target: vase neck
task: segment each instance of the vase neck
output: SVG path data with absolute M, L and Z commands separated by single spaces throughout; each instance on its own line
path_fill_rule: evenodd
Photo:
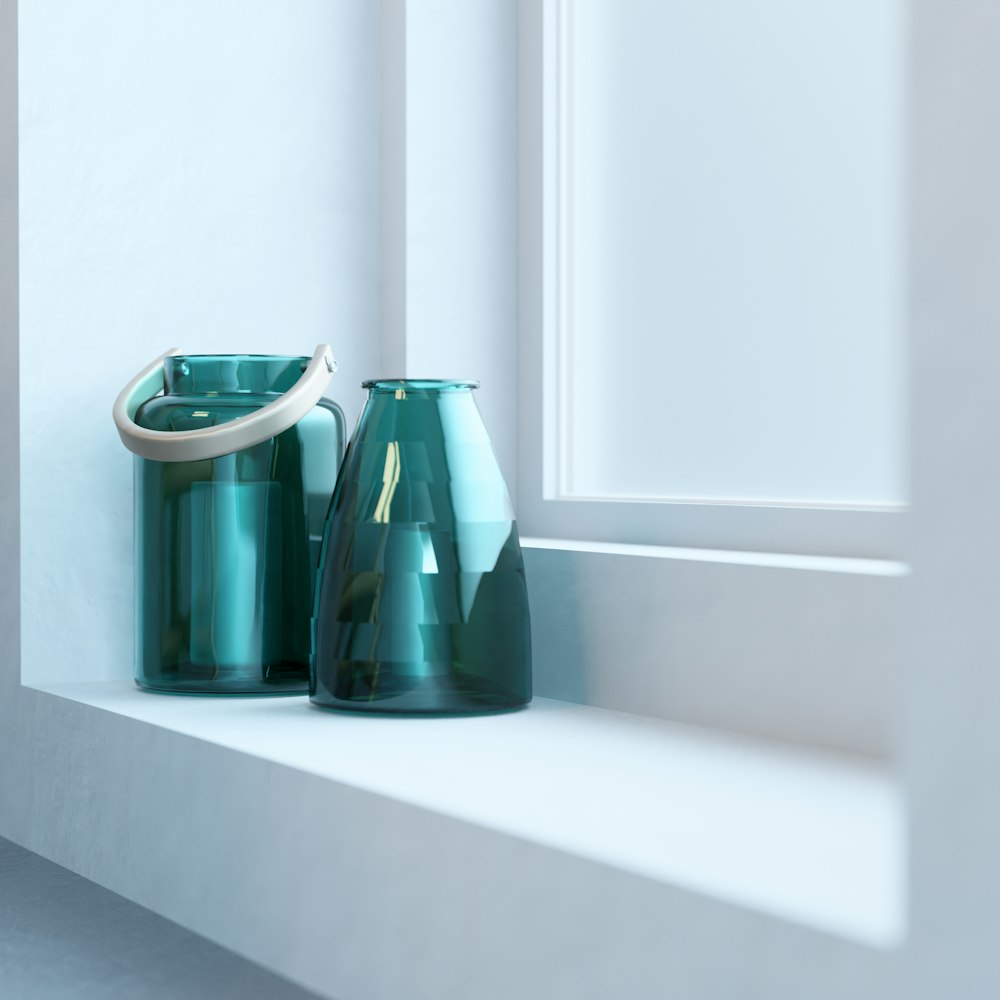
M 362 382 L 362 386 L 369 390 L 370 396 L 377 393 L 404 394 L 412 393 L 429 394 L 438 394 L 458 392 L 466 392 L 479 388 L 480 383 L 475 380 L 449 379 L 373 379 Z

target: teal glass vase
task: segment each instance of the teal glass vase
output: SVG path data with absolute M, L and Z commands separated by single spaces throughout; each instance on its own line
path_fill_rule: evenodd
M 136 684 L 146 690 L 177 693 L 218 694 L 306 693 L 308 683 L 314 582 L 324 525 L 344 445 L 345 427 L 342 411 L 334 402 L 322 399 L 289 428 L 256 444 L 217 457 L 191 461 L 158 461 L 135 455 L 134 464 L 136 585 Z M 162 393 L 139 405 L 134 417 L 137 428 L 174 435 L 225 425 L 250 416 L 294 390 L 310 359 L 306 357 L 223 355 L 166 357 L 163 363 Z
M 365 381 L 369 396 L 341 467 L 324 536 L 315 613 L 315 643 L 310 675 L 311 702 L 327 708 L 395 713 L 461 713 L 516 709 L 531 699 L 530 619 L 523 562 L 512 504 L 473 394 L 477 381 L 401 380 Z

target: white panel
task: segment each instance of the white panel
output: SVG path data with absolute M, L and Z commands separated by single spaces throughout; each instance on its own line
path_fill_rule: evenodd
M 132 573 L 131 460 L 117 439 L 109 413 L 116 392 L 140 367 L 174 343 L 190 351 L 311 352 L 318 341 L 331 342 L 342 366 L 329 389 L 353 418 L 363 397 L 357 383 L 378 367 L 379 9 L 363 0 L 342 3 L 208 0 L 137 6 L 128 0 L 37 0 L 22 6 L 20 79 L 22 471 L 25 675 L 68 678 L 126 676 L 131 669 Z
M 902 0 L 667 0 L 583 0 L 563 4 L 562 114 L 565 140 L 560 169 L 566 243 L 559 267 L 564 289 L 562 492 L 578 496 L 693 498 L 872 505 L 905 502 L 902 310 L 905 257 L 903 215 L 904 21 Z

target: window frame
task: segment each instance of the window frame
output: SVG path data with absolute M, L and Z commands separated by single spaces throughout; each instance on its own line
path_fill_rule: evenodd
M 533 7 L 522 3 L 520 28 L 519 273 L 520 288 L 519 361 L 518 512 L 524 533 L 545 537 L 603 542 L 896 560 L 905 559 L 907 504 L 861 505 L 667 498 L 581 497 L 567 493 L 562 461 L 569 387 L 561 361 L 571 349 L 572 317 L 568 280 L 572 267 L 572 222 L 568 210 L 568 109 L 573 99 L 568 68 L 572 55 L 572 0 L 545 0 Z

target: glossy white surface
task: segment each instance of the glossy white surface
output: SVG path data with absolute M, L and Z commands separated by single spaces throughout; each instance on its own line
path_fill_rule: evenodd
M 901 806 L 894 777 L 881 767 L 848 758 L 722 736 L 707 731 L 538 698 L 527 711 L 490 717 L 418 718 L 356 716 L 317 710 L 304 699 L 196 699 L 151 695 L 118 683 L 48 687 L 51 693 L 292 768 L 593 861 L 871 945 L 890 947 L 903 935 L 902 884 L 904 852 Z

